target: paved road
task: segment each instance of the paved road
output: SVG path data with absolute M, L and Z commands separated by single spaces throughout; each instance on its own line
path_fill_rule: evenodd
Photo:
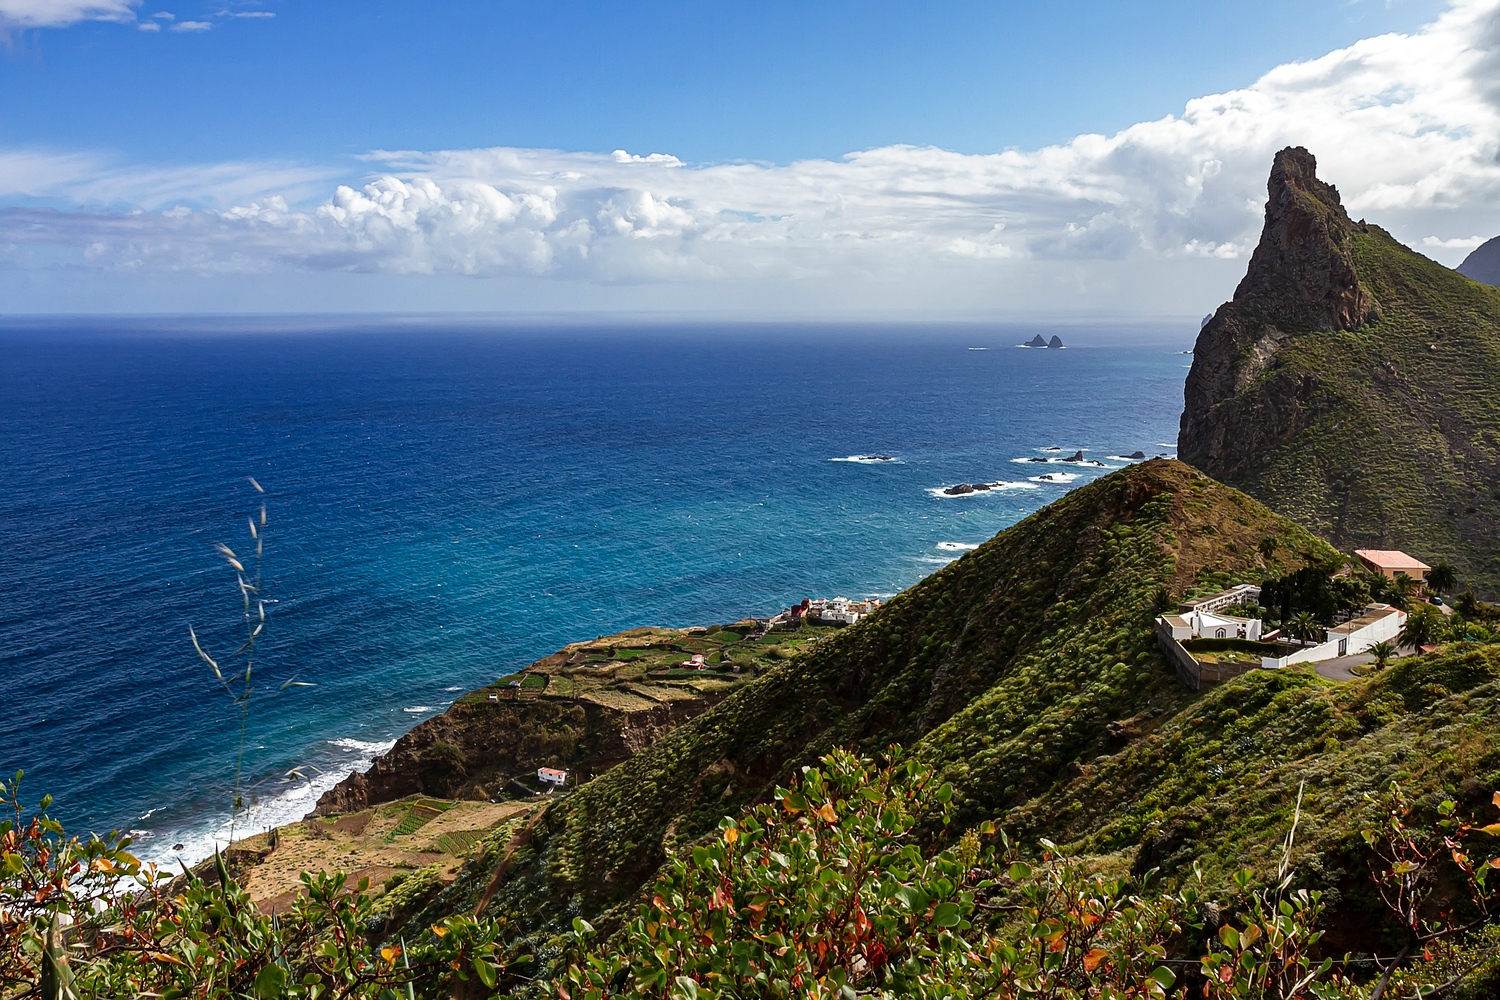
M 1372 662 L 1375 658 L 1368 653 L 1360 653 L 1317 662 L 1314 664 L 1317 674 L 1325 678 L 1340 681 L 1349 681 L 1356 677 L 1351 668 Z
M 1368 653 L 1360 653 L 1314 663 L 1317 674 L 1328 679 L 1340 681 L 1349 681 L 1357 676 L 1352 671 L 1353 667 L 1374 662 L 1374 657 Z M 1394 658 L 1415 655 L 1416 650 L 1408 646 L 1398 646 Z

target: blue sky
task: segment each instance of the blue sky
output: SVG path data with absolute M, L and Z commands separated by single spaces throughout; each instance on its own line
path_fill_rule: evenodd
M 280 157 L 321 160 L 373 150 L 516 146 L 598 151 L 669 152 L 688 161 L 765 160 L 782 163 L 901 142 L 977 153 L 1064 142 L 1080 132 L 1110 132 L 1178 109 L 1190 98 L 1247 84 L 1273 65 L 1317 56 L 1367 36 L 1420 27 L 1438 10 L 1438 3 L 1326 0 L 1121 3 L 1086 2 L 913 4 L 906 2 L 610 3 L 473 1 L 433 4 L 384 0 L 324 0 L 240 7 L 270 18 L 216 18 L 224 3 L 137 7 L 147 23 L 157 11 L 213 26 L 208 31 L 145 33 L 117 23 L 91 22 L 15 35 L 0 65 L 0 91 L 12 97 L 0 121 L 0 143 L 107 149 L 147 162 Z
M 878 308 L 968 315 L 1109 312 L 1112 297 L 1125 312 L 1192 312 L 1230 289 L 1256 229 L 1256 195 L 1277 144 L 1308 142 L 1352 199 L 1446 262 L 1500 224 L 1484 131 L 1494 120 L 1491 1 L 1189 3 L 792 3 L 364 2 L 136 4 L 126 0 L 1 0 L 0 95 L 0 310 L 104 309 L 325 308 L 606 309 L 852 315 L 878 286 Z M 1473 161 L 1433 194 L 1430 162 Z M 618 161 L 614 150 L 675 159 Z M 1187 283 L 1204 292 L 1161 294 Z

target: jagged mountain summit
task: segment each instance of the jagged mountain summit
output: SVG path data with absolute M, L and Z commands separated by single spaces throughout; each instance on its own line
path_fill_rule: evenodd
M 1476 281 L 1491 285 L 1500 286 L 1500 236 L 1487 241 L 1471 252 L 1457 268 L 1458 272 Z
M 1313 154 L 1298 146 L 1278 152 L 1271 171 L 1264 229 L 1243 281 L 1200 331 L 1186 385 L 1178 455 L 1210 475 L 1245 491 L 1342 547 L 1401 548 L 1422 555 L 1429 563 L 1446 559 L 1485 595 L 1500 591 L 1500 290 L 1473 281 L 1404 246 L 1378 226 L 1349 219 L 1335 187 L 1318 179 Z

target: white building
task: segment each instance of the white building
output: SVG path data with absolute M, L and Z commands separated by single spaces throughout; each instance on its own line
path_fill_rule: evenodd
M 1237 640 L 1266 643 L 1260 662 L 1260 669 L 1280 669 L 1296 663 L 1312 663 L 1365 652 L 1379 642 L 1394 640 L 1405 625 L 1407 614 L 1387 604 L 1371 604 L 1359 616 L 1324 630 L 1322 641 L 1303 643 L 1283 637 L 1279 632 L 1266 632 L 1261 619 L 1226 615 L 1222 609 L 1258 603 L 1260 588 L 1241 584 L 1226 591 L 1182 604 L 1177 614 L 1159 616 L 1155 621 L 1159 644 L 1187 686 L 1196 691 L 1208 684 L 1221 683 L 1254 668 L 1253 663 L 1228 663 L 1200 661 L 1186 645 L 1201 639 Z M 1259 650 L 1250 646 L 1251 655 Z
M 1379 642 L 1395 640 L 1407 621 L 1406 613 L 1392 606 L 1384 604 L 1374 604 L 1365 608 L 1361 615 L 1344 623 L 1325 630 L 1324 641 L 1278 657 L 1264 657 L 1261 666 L 1266 669 L 1275 669 L 1302 662 L 1316 662 L 1365 652 Z
M 809 603 L 806 615 L 821 622 L 851 625 L 872 613 L 882 604 L 879 600 L 854 601 L 841 597 L 813 599 Z

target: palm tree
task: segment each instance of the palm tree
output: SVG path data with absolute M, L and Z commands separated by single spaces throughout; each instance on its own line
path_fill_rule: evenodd
M 1396 652 L 1396 647 L 1390 641 L 1381 641 L 1372 646 L 1366 651 L 1374 658 L 1374 662 L 1377 669 L 1384 669 Z
M 1397 572 L 1391 582 L 1387 592 L 1387 599 L 1395 606 L 1404 610 L 1410 605 L 1410 601 L 1417 588 L 1417 582 L 1405 573 Z
M 1456 587 L 1457 581 L 1455 568 L 1447 562 L 1440 562 L 1431 568 L 1426 577 L 1427 586 L 1434 592 L 1443 595 L 1450 593 Z
M 1286 624 L 1287 631 L 1296 638 L 1303 640 L 1309 640 L 1315 637 L 1319 628 L 1318 624 L 1312 614 L 1306 611 L 1301 611 L 1291 615 Z
M 1279 543 L 1277 538 L 1273 536 L 1267 536 L 1262 539 L 1258 545 L 1259 552 L 1264 559 L 1268 560 L 1272 557 L 1279 547 Z
M 1436 632 L 1436 613 L 1426 608 L 1418 608 L 1411 612 L 1398 637 L 1400 643 L 1420 652 L 1421 647 L 1433 643 Z

